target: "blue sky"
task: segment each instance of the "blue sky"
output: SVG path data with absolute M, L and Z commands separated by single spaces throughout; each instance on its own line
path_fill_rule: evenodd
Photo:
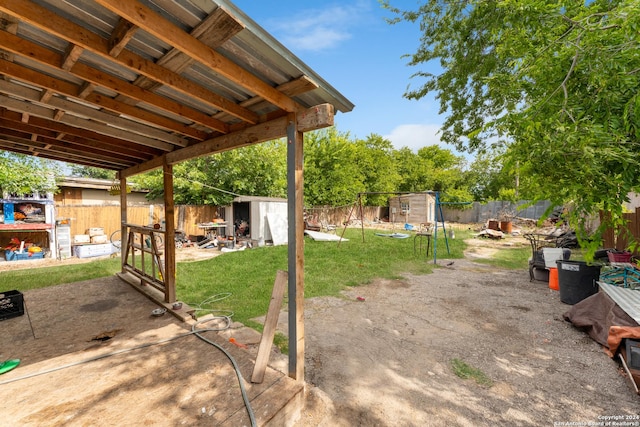
M 405 99 L 403 95 L 409 85 L 414 89 L 423 82 L 410 77 L 419 69 L 407 66 L 408 60 L 402 55 L 414 53 L 419 45 L 420 32 L 417 24 L 400 23 L 390 26 L 384 18 L 393 16 L 381 7 L 377 0 L 310 1 L 274 0 L 231 0 L 243 11 L 351 101 L 356 107 L 349 113 L 337 113 L 335 121 L 337 129 L 341 132 L 349 132 L 353 138 L 365 138 L 371 134 L 378 134 L 390 140 L 395 148 L 408 147 L 414 151 L 426 145 L 438 144 L 445 148 L 453 149 L 441 143 L 437 133 L 444 118 L 438 115 L 439 105 L 432 96 L 418 101 Z M 403 8 L 415 8 L 417 3 L 400 0 L 391 3 Z

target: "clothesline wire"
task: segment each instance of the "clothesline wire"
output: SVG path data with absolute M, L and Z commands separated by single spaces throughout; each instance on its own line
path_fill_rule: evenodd
M 226 190 L 213 186 L 207 184 L 202 182 L 184 177 L 179 177 L 193 184 L 198 184 L 203 186 L 220 192 L 238 197 L 243 197 L 243 196 L 247 197 L 247 195 L 244 195 L 236 193 Z M 175 178 L 177 176 L 174 174 L 168 174 Z

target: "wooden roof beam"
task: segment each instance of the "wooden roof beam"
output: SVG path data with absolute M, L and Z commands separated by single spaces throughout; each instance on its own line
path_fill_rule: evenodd
M 55 120 L 60 120 L 65 111 L 93 118 L 97 121 L 104 123 L 108 123 L 117 127 L 129 129 L 143 135 L 178 145 L 184 145 L 179 142 L 181 137 L 149 125 L 120 116 L 120 113 L 126 114 L 132 117 L 142 119 L 146 117 L 144 110 L 136 110 L 132 107 L 121 103 L 117 103 L 110 98 L 105 98 L 104 102 L 117 106 L 118 110 L 97 109 L 75 102 L 70 101 L 62 97 L 51 97 L 47 103 L 56 110 Z M 11 77 L 7 76 L 7 80 L 0 79 L 0 93 L 10 94 L 26 100 L 37 101 L 42 98 L 42 91 L 25 87 L 10 81 Z M 84 98 L 96 105 L 102 106 L 102 96 L 97 94 L 93 95 L 84 95 L 84 91 L 88 93 L 93 90 L 94 86 L 86 82 L 80 88 L 78 98 Z M 174 127 L 178 133 L 182 134 L 186 133 L 198 140 L 203 140 L 211 136 L 207 133 L 180 125 Z M 156 116 L 154 120 L 144 120 L 148 123 L 158 121 L 161 126 L 167 122 L 176 125 L 177 123 L 167 118 Z M 87 126 L 92 129 L 91 122 Z M 45 117 L 50 118 L 47 114 Z
M 75 44 L 69 44 L 66 49 L 64 54 L 61 59 L 60 68 L 66 71 L 69 71 L 76 64 L 84 50 L 83 48 Z
M 62 139 L 56 139 L 56 133 L 48 130 L 44 130 L 34 125 L 27 125 L 0 118 L 0 132 L 6 135 L 10 135 L 27 139 L 27 135 L 31 134 L 30 141 L 36 141 L 45 142 L 54 146 L 62 146 L 80 149 L 91 147 L 93 153 L 115 159 L 124 160 L 131 162 L 150 159 L 152 156 L 141 157 L 137 154 L 134 158 L 110 144 L 104 144 L 97 141 L 80 138 L 69 135 Z
M 191 31 L 191 35 L 206 44 L 212 48 L 220 46 L 244 28 L 244 26 L 222 8 L 217 8 Z M 155 62 L 156 64 L 165 68 L 177 74 L 181 73 L 195 62 L 195 60 L 177 49 L 173 48 Z M 133 83 L 148 90 L 153 90 L 162 84 L 145 76 L 141 76 Z M 240 106 L 245 106 L 241 102 Z
M 84 157 L 80 157 L 66 153 L 60 153 L 53 151 L 43 151 L 39 157 L 46 158 L 52 160 L 78 164 L 86 166 L 91 166 L 115 170 L 121 169 L 113 164 L 107 164 Z M 28 147 L 23 144 L 3 139 L 0 135 L 0 150 L 3 150 L 21 154 L 26 154 L 28 155 L 33 154 L 29 151 Z
M 292 97 L 318 88 L 318 85 L 312 80 L 306 76 L 302 76 L 281 85 L 277 86 L 277 89 L 288 96 Z M 254 106 L 262 102 L 266 103 L 267 101 L 263 98 L 259 96 L 256 96 L 241 102 L 241 106 L 247 107 Z M 222 112 L 213 116 L 220 119 L 226 118 L 227 114 Z M 232 127 L 232 131 L 238 126 Z
M 88 98 L 91 93 L 93 93 L 96 87 L 95 85 L 89 82 L 84 82 L 81 86 L 78 92 L 77 97 L 81 99 L 85 99 Z
M 84 157 L 79 157 L 73 154 L 67 153 L 60 153 L 56 151 L 40 151 L 39 157 L 47 159 L 70 163 L 74 163 L 86 166 L 93 166 L 106 169 L 117 170 L 122 168 L 120 166 L 95 160 Z M 22 144 L 16 143 L 17 142 L 3 139 L 0 135 L 0 149 L 2 150 L 9 151 L 14 153 L 31 155 L 32 154 L 27 147 Z
M 119 93 L 150 104 L 160 109 L 188 119 L 222 133 L 228 132 L 227 124 L 199 111 L 131 84 L 87 65 L 77 62 L 68 71 L 80 78 L 96 85 L 105 87 Z M 27 57 L 45 65 L 57 68 L 63 60 L 60 54 L 6 32 L 0 31 L 0 45 L 13 53 Z
M 39 101 L 42 103 L 47 104 L 53 96 L 54 94 L 55 93 L 51 90 L 47 89 L 42 92 L 42 93 Z
M 40 128 L 40 134 L 60 140 L 64 139 L 71 142 L 81 143 L 87 146 L 92 147 L 119 152 L 129 157 L 135 158 L 139 160 L 147 160 L 152 157 L 161 153 L 161 150 L 154 150 L 148 147 L 132 144 L 127 140 L 106 136 L 102 134 L 88 130 L 66 125 L 39 117 L 31 117 L 30 125 L 35 127 L 31 131 L 36 132 L 35 128 Z M 5 127 L 23 131 L 25 125 L 19 121 L 20 114 L 9 110 L 4 109 L 0 111 L 0 117 Z M 13 125 L 10 122 L 19 123 Z
M 36 141 L 32 141 L 23 134 L 18 132 L 0 128 L 0 138 L 5 140 L 24 145 L 29 149 L 42 149 L 46 143 L 51 143 L 52 147 L 48 152 L 57 151 L 71 155 L 82 157 L 90 158 L 110 163 L 121 168 L 129 166 L 136 163 L 135 161 L 129 161 L 112 156 L 94 152 L 88 153 L 80 147 L 76 148 L 70 144 L 64 142 L 46 138 L 39 136 Z
M 10 15 L 0 12 L 0 29 L 8 32 L 12 34 L 17 34 L 18 28 L 18 22 L 15 18 Z M 13 61 L 14 54 L 0 50 L 0 58 L 7 59 L 5 60 Z M 0 78 L 8 79 L 8 76 L 0 76 Z
M 124 49 L 129 41 L 133 38 L 138 28 L 136 26 L 124 19 L 120 19 L 109 39 L 108 46 L 108 52 L 110 56 L 117 57 Z
M 278 107 L 288 112 L 295 112 L 304 108 L 299 104 L 276 89 L 231 61 L 191 35 L 183 31 L 178 27 L 149 8 L 137 1 L 131 0 L 94 0 L 99 4 L 114 13 L 126 19 L 157 38 L 183 52 L 202 64 L 229 79 L 250 92 L 262 97 Z
M 76 85 L 51 77 L 44 75 L 32 70 L 7 61 L 0 60 L 0 72 L 9 75 L 18 80 L 25 81 L 45 89 L 50 89 L 67 96 L 76 97 L 80 89 Z M 122 103 L 115 101 L 110 98 L 95 94 L 86 97 L 87 101 L 115 112 L 129 114 L 133 117 L 138 117 L 137 109 Z M 165 151 L 171 151 L 175 145 L 187 145 L 186 141 L 169 145 L 158 138 L 159 139 L 153 139 L 140 135 L 129 133 L 131 140 L 142 144 L 161 149 Z M 113 135 L 120 133 L 118 129 L 111 127 L 100 126 L 104 130 L 106 134 Z M 97 122 L 94 126 L 88 126 L 96 131 Z M 148 115 L 142 115 L 139 119 L 142 119 Z M 45 117 L 49 118 L 50 114 Z M 102 120 L 95 119 L 101 122 Z
M 4 12 L 25 21 L 44 31 L 48 32 L 101 56 L 133 71 L 168 86 L 177 91 L 200 100 L 218 109 L 225 111 L 246 122 L 253 123 L 258 121 L 257 115 L 253 112 L 240 106 L 236 103 L 208 90 L 204 87 L 125 49 L 115 58 L 109 54 L 109 41 L 90 31 L 28 0 L 4 0 L 0 4 L 0 11 Z M 176 27 L 172 31 L 183 31 Z M 218 132 L 225 131 L 214 127 Z
M 165 157 L 168 164 L 174 164 L 191 159 L 271 140 L 277 139 L 286 136 L 289 120 L 287 116 L 282 116 L 270 121 L 248 127 L 228 135 L 224 135 L 183 148 L 154 159 L 150 161 L 121 171 L 121 177 L 127 177 L 162 167 Z M 297 128 L 299 132 L 306 132 L 334 125 L 334 107 L 330 104 L 321 104 L 296 114 Z
M 101 122 L 88 120 L 77 117 L 67 114 L 59 120 L 71 126 L 87 128 L 99 133 L 106 135 L 124 139 L 129 141 L 129 143 L 135 143 L 165 151 L 172 151 L 175 147 L 174 145 L 127 131 L 103 124 Z M 26 102 L 3 96 L 1 104 L 8 109 L 34 115 L 48 119 L 52 119 L 55 113 L 51 109 Z M 6 64 L 0 61 L 0 69 Z

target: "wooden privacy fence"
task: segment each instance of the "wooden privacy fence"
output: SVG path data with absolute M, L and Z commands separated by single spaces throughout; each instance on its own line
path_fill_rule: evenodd
M 107 236 L 121 228 L 120 219 L 120 205 L 108 205 L 106 206 L 56 206 L 56 219 L 71 219 L 71 235 L 84 234 L 91 228 L 103 228 Z M 204 235 L 203 230 L 196 224 L 210 222 L 215 218 L 222 217 L 223 207 L 200 205 L 175 205 L 176 214 L 175 227 L 177 231 L 182 231 L 188 236 Z M 343 207 L 321 207 L 304 209 L 308 215 L 317 216 L 318 220 L 340 226 L 346 222 L 359 221 L 359 211 L 351 206 Z M 131 206 L 127 207 L 127 223 L 145 226 L 157 223 L 162 225 L 164 220 L 164 205 Z M 365 206 L 363 208 L 365 222 L 375 222 L 380 219 L 388 216 L 388 208 Z
M 103 228 L 107 235 L 121 229 L 120 206 L 115 205 L 111 206 L 56 206 L 56 219 L 62 219 L 71 218 L 71 235 L 84 234 L 91 228 Z M 197 224 L 209 222 L 218 217 L 220 211 L 220 207 L 201 205 L 176 205 L 175 210 L 176 214 L 175 227 L 177 231 L 183 231 L 187 236 L 204 234 L 202 229 L 198 228 Z M 127 211 L 127 223 L 145 226 L 155 224 L 164 224 L 164 205 L 148 205 L 146 206 L 128 206 Z
M 603 244 L 604 248 L 614 248 L 618 250 L 628 250 L 629 243 L 632 239 L 640 243 L 640 208 L 636 208 L 635 212 L 622 214 L 627 225 L 626 229 L 624 228 L 617 230 L 610 228 L 605 231 L 603 235 Z M 640 254 L 640 248 L 638 248 L 633 252 L 636 256 Z M 601 218 L 605 217 L 607 213 L 600 213 Z
M 358 206 L 349 205 L 351 206 L 333 207 L 320 207 L 304 208 L 307 215 L 315 218 L 319 221 L 339 226 L 343 226 L 343 224 L 360 220 L 360 212 Z M 363 206 L 363 214 L 365 222 L 376 222 L 382 219 L 388 219 L 388 207 Z

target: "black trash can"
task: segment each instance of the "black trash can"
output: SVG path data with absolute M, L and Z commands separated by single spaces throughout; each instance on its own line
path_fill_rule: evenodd
M 583 261 L 557 260 L 560 301 L 566 304 L 573 305 L 592 295 L 596 294 L 599 289 L 597 282 L 600 276 L 601 265 L 589 265 Z

